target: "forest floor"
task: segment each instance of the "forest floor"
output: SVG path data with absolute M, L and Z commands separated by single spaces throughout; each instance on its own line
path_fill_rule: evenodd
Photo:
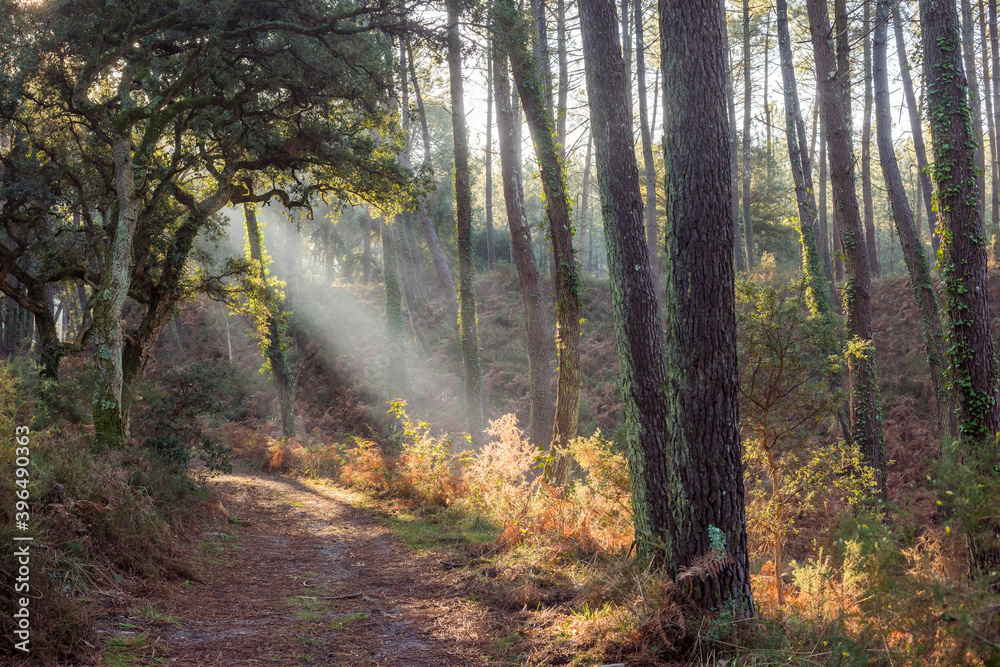
M 238 469 L 233 473 L 206 480 L 225 509 L 217 508 L 220 517 L 207 525 L 190 548 L 199 579 L 170 586 L 159 605 L 147 605 L 136 614 L 106 618 L 104 664 L 112 666 L 165 664 L 203 667 L 211 665 L 398 665 L 421 666 L 498 664 L 488 656 L 496 653 L 495 637 L 501 625 L 496 610 L 476 601 L 463 584 L 463 576 L 445 554 L 411 550 L 370 512 L 355 506 L 360 498 L 335 486 Z

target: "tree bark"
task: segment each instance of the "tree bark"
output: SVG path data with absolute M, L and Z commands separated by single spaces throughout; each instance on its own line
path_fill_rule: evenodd
M 893 20 L 897 54 L 902 78 L 904 94 L 908 112 L 912 137 L 917 160 L 921 190 L 935 258 L 938 254 L 940 246 L 940 238 L 937 232 L 937 213 L 934 209 L 932 201 L 932 188 L 927 166 L 927 158 L 921 122 L 906 52 L 906 47 L 899 6 L 897 5 L 893 12 Z
M 468 164 L 469 160 L 468 140 L 464 106 L 462 60 L 458 0 L 447 0 L 448 19 L 447 44 L 454 143 L 456 220 L 456 241 L 459 259 L 459 291 L 460 313 L 458 321 L 459 338 L 465 374 L 465 392 L 468 428 L 474 445 L 480 444 L 485 423 L 483 377 L 479 357 L 477 329 L 476 298 L 474 284 L 471 193 Z
M 507 58 L 502 48 L 495 41 L 492 46 L 494 72 L 493 83 L 497 108 L 497 123 L 501 170 L 512 253 L 518 274 L 521 297 L 525 313 L 529 382 L 530 408 L 528 434 L 535 447 L 546 447 L 550 442 L 554 411 L 550 367 L 552 359 L 545 312 L 545 293 L 535 258 L 530 231 L 526 223 L 520 165 L 516 158 L 515 136 Z
M 656 173 L 648 114 L 646 92 L 645 52 L 643 29 L 642 0 L 633 0 L 636 43 L 636 67 L 638 86 L 640 128 L 643 156 L 643 165 L 646 193 L 644 211 L 647 246 L 650 257 L 650 268 L 654 285 L 659 285 L 659 263 L 657 253 L 656 177 Z M 609 260 L 609 273 L 612 265 Z
M 666 551 L 674 556 L 666 563 L 668 575 L 710 550 L 726 552 L 728 565 L 719 575 L 699 584 L 701 605 L 717 609 L 730 604 L 737 617 L 753 614 L 746 536 L 743 477 L 738 425 L 738 390 L 729 152 L 722 8 L 718 0 L 660 0 L 660 37 L 664 91 L 664 139 L 666 174 L 666 295 L 664 303 L 668 381 L 667 448 L 674 455 L 681 484 L 656 490 L 667 495 L 673 518 L 673 530 Z
M 661 490 L 681 484 L 677 462 L 668 447 L 667 422 L 667 376 L 657 288 L 651 268 L 650 255 L 644 234 L 643 210 L 632 130 L 632 115 L 624 91 L 627 84 L 625 64 L 617 47 L 614 0 L 580 0 L 579 7 L 591 124 L 595 149 L 613 306 L 615 335 L 620 365 L 625 418 L 625 437 L 630 472 L 636 540 L 640 560 L 670 562 L 687 554 L 664 553 L 661 545 L 673 544 L 674 521 L 668 495 Z M 637 20 L 637 35 L 642 21 Z
M 936 397 L 939 433 L 944 433 L 944 428 L 949 425 L 946 421 L 945 397 L 942 379 L 945 368 L 945 355 L 942 336 L 942 327 L 937 298 L 926 257 L 914 223 L 913 215 L 905 191 L 893 145 L 887 60 L 887 43 L 888 21 L 894 0 L 878 0 L 874 38 L 873 68 L 877 143 L 886 190 L 908 273 L 912 292 L 921 314 L 925 351 L 928 360 L 933 389 Z M 953 420 L 954 412 L 948 410 Z M 951 434 L 955 434 L 953 424 Z
M 123 447 L 128 434 L 126 415 L 123 408 L 123 361 L 124 345 L 122 313 L 131 278 L 133 238 L 136 230 L 140 205 L 136 194 L 132 148 L 128 137 L 118 132 L 113 138 L 113 155 L 115 171 L 116 209 L 112 214 L 112 233 L 105 260 L 105 269 L 95 297 L 92 312 L 93 319 L 96 377 L 92 411 L 97 441 L 110 447 Z
M 958 19 L 954 8 L 936 0 L 921 0 L 920 7 L 927 88 L 927 99 L 935 161 L 932 169 L 943 227 L 947 232 L 941 269 L 946 295 L 946 311 L 949 317 L 949 344 L 952 366 L 951 390 L 957 395 L 961 411 L 960 434 L 966 438 L 981 439 L 1000 430 L 1000 417 L 996 397 L 997 373 L 995 351 L 990 332 L 990 313 L 986 275 L 987 261 L 982 219 L 979 215 L 975 152 L 977 139 L 970 124 L 971 115 L 959 47 Z
M 878 499 L 885 500 L 887 475 L 874 343 L 871 324 L 870 277 L 863 225 L 861 220 L 855 187 L 853 152 L 851 148 L 850 109 L 845 87 L 843 65 L 849 60 L 843 45 L 834 53 L 826 0 L 807 0 L 811 36 L 815 55 L 821 110 L 826 122 L 834 205 L 838 218 L 848 277 L 844 287 L 844 304 L 847 330 L 851 338 L 848 344 L 848 368 L 851 392 L 851 439 L 858 447 L 875 473 Z M 836 0 L 838 10 L 847 12 L 843 0 Z M 838 22 L 846 25 L 846 17 L 840 16 Z
M 872 195 L 871 156 L 871 142 L 872 128 L 871 124 L 873 97 L 872 82 L 872 69 L 870 4 L 864 1 L 863 12 L 863 27 L 864 111 L 862 133 L 862 155 L 861 159 L 862 175 L 862 193 L 866 243 L 872 276 L 878 278 L 881 274 L 877 252 Z
M 556 404 L 552 438 L 553 460 L 546 468 L 546 479 L 552 484 L 562 484 L 568 478 L 569 458 L 563 454 L 569 443 L 576 438 L 581 384 L 579 340 L 582 304 L 579 272 L 572 243 L 573 232 L 562 164 L 554 138 L 553 118 L 546 105 L 543 93 L 544 89 L 537 77 L 538 69 L 527 49 L 527 33 L 511 0 L 498 0 L 498 29 L 503 35 L 504 47 L 509 59 L 539 163 L 553 250 L 557 320 L 558 374 Z
M 752 100 L 750 38 L 749 0 L 743 0 L 743 49 L 744 71 L 744 99 L 742 149 L 742 206 L 745 237 L 747 266 L 749 270 L 753 270 L 755 263 L 754 235 L 752 225 L 750 188 L 751 184 L 750 157 L 751 106 Z
M 950 390 L 957 396 L 961 417 L 959 432 L 966 441 L 983 443 L 1000 431 L 1000 408 L 997 401 L 997 359 L 990 329 L 990 308 L 988 299 L 987 256 L 982 219 L 980 215 L 975 148 L 978 142 L 971 125 L 971 115 L 960 53 L 958 18 L 954 4 L 937 0 L 919 0 L 927 100 L 935 161 L 932 170 L 941 218 L 943 246 L 939 264 L 944 284 L 948 317 L 948 348 L 951 359 Z M 996 545 L 1000 528 L 995 518 L 966 527 L 972 569 L 982 575 L 995 572 L 1000 564 L 1000 548 Z M 995 451 L 990 461 L 982 463 L 995 469 L 997 458 Z M 995 470 L 982 470 L 986 474 L 995 474 Z M 993 589 L 1000 588 L 994 578 Z

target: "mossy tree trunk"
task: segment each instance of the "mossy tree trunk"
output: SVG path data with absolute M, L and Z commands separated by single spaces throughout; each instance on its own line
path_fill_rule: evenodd
M 103 444 L 114 447 L 123 447 L 127 436 L 127 416 L 123 409 L 123 356 L 125 343 L 123 334 L 122 313 L 130 284 L 133 242 L 139 214 L 139 202 L 136 194 L 132 147 L 126 134 L 118 133 L 113 137 L 113 153 L 117 199 L 112 212 L 111 235 L 105 259 L 102 281 L 97 290 L 92 311 L 95 355 L 95 391 L 92 408 L 96 439 Z
M 485 426 L 483 378 L 478 345 L 476 300 L 474 280 L 471 191 L 470 187 L 468 138 L 465 115 L 458 0 L 447 0 L 448 20 L 447 45 L 454 143 L 456 222 L 456 243 L 458 251 L 460 312 L 458 322 L 459 338 L 465 374 L 465 396 L 468 428 L 474 444 L 480 443 Z
M 788 24 L 786 0 L 777 0 L 776 7 L 780 65 L 783 81 L 786 123 L 786 139 L 797 204 L 807 300 L 813 315 L 821 317 L 828 325 L 833 326 L 827 287 L 823 274 L 818 242 L 817 225 L 818 219 L 808 155 L 805 150 L 805 130 L 799 106 Z
M 990 329 L 991 316 L 988 295 L 986 242 L 980 213 L 976 158 L 976 149 L 979 139 L 974 132 L 966 79 L 962 67 L 958 18 L 954 4 L 940 0 L 920 0 L 920 8 L 928 116 L 933 140 L 934 162 L 932 167 L 942 231 L 942 252 L 939 264 L 944 284 L 949 323 L 946 342 L 951 360 L 950 389 L 957 396 L 961 415 L 959 434 L 969 441 L 982 442 L 1000 432 L 1000 407 L 997 400 L 997 359 Z M 967 527 L 973 568 L 982 573 L 996 571 L 1000 561 L 1000 549 L 997 545 L 998 526 L 994 520 L 984 525 Z M 990 465 L 995 466 L 998 458 L 995 454 Z
M 256 317 L 259 333 L 264 339 L 264 351 L 278 397 L 283 437 L 295 437 L 292 389 L 293 383 L 291 366 L 288 361 L 285 339 L 284 313 L 281 312 L 280 296 L 272 287 L 263 248 L 263 237 L 256 214 L 255 205 L 244 203 L 244 210 L 248 253 L 258 280 L 261 293 L 255 296 L 258 300 Z
M 786 0 L 778 0 L 776 7 L 780 65 L 782 74 L 786 117 L 786 140 L 796 196 L 807 300 L 813 317 L 818 317 L 832 330 L 836 326 L 831 309 L 829 283 L 825 278 L 819 240 L 820 230 L 809 157 L 806 151 L 806 131 L 799 104 L 788 25 Z M 837 418 L 842 430 L 846 434 L 850 432 L 849 408 L 845 404 L 837 409 Z M 843 386 L 843 378 L 838 372 L 828 377 L 832 393 L 839 394 Z M 838 350 L 830 349 L 829 354 L 834 355 L 839 354 Z
M 669 495 L 663 490 L 680 485 L 679 471 L 667 443 L 667 377 L 658 296 L 644 231 L 643 210 L 632 130 L 632 115 L 624 92 L 628 82 L 624 61 L 617 47 L 614 0 L 580 0 L 579 6 L 590 113 L 603 218 L 613 307 L 615 336 L 620 364 L 625 420 L 625 437 L 631 478 L 632 504 L 639 558 L 644 561 L 674 562 L 675 555 L 664 551 L 664 545 L 676 544 L 673 534 L 675 525 Z
M 835 53 L 826 0 L 807 0 L 810 28 L 819 84 L 819 102 L 826 124 L 834 205 L 845 259 L 847 278 L 843 292 L 847 331 L 849 336 L 847 354 L 850 383 L 851 439 L 859 448 L 875 473 L 878 498 L 885 500 L 887 475 L 876 363 L 871 321 L 870 274 L 864 228 L 860 215 L 855 187 L 854 157 L 851 145 L 850 107 L 844 68 L 849 59 L 845 45 L 839 44 Z M 847 12 L 842 0 L 836 0 L 838 14 Z M 840 15 L 837 24 L 846 24 L 846 16 Z
M 727 564 L 722 573 L 700 584 L 696 602 L 718 610 L 731 603 L 737 616 L 753 614 L 746 536 L 742 456 L 738 428 L 738 388 L 729 151 L 722 5 L 716 0 L 659 0 L 660 39 L 662 58 L 666 212 L 665 277 L 667 287 L 664 302 L 666 344 L 668 412 L 666 416 L 667 450 L 671 454 L 680 483 L 653 490 L 666 495 L 673 525 L 665 547 L 667 572 L 672 575 L 697 556 L 710 551 L 725 552 Z
M 544 82 L 538 78 L 539 68 L 527 48 L 529 34 L 528 27 L 511 0 L 497 0 L 495 39 L 503 39 L 503 47 L 508 56 L 539 163 L 553 253 L 557 325 L 558 365 L 557 393 L 552 438 L 553 461 L 546 467 L 546 480 L 554 484 L 563 484 L 568 477 L 570 461 L 564 450 L 577 436 L 581 383 L 579 342 L 582 305 L 579 271 L 572 242 L 573 230 L 563 166 L 555 139 L 553 117 L 546 102 Z

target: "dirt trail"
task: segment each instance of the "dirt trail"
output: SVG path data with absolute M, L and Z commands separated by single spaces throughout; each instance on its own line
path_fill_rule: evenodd
M 346 503 L 341 489 L 243 471 L 211 480 L 228 516 L 202 534 L 201 581 L 181 584 L 160 607 L 163 615 L 148 612 L 132 631 L 148 638 L 143 656 L 152 663 L 203 667 L 211 665 L 394 665 L 419 666 L 484 665 L 491 641 L 491 614 L 485 606 L 468 601 L 459 576 L 442 563 L 443 554 L 416 554 L 373 518 Z

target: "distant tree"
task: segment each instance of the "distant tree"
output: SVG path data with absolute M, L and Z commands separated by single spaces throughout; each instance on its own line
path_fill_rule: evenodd
M 469 177 L 469 150 L 464 105 L 464 92 L 458 0 L 447 0 L 448 16 L 447 44 L 455 165 L 455 200 L 457 229 L 456 236 L 459 260 L 459 337 L 465 374 L 465 388 L 468 428 L 474 443 L 479 443 L 486 425 L 484 413 L 483 377 L 479 355 L 473 257 L 471 191 Z
M 569 459 L 565 453 L 569 443 L 577 437 L 581 382 L 580 355 L 580 325 L 582 302 L 579 270 L 572 241 L 573 231 L 563 166 L 555 139 L 555 126 L 552 114 L 550 88 L 540 74 L 540 66 L 529 51 L 530 27 L 510 0 L 498 0 L 496 4 L 494 39 L 500 40 L 508 58 L 538 159 L 553 252 L 555 293 L 557 318 L 558 368 L 557 390 L 552 439 L 553 461 L 546 466 L 546 477 L 552 483 L 561 484 L 569 477 Z M 547 52 L 547 44 L 541 50 Z
M 942 336 L 942 327 L 936 291 L 932 282 L 927 259 L 915 227 L 911 208 L 907 199 L 893 145 L 887 62 L 887 37 L 889 14 L 892 9 L 891 0 L 878 0 L 873 45 L 874 96 L 877 142 L 883 176 L 896 230 L 898 234 L 914 297 L 920 311 L 926 353 L 937 404 L 939 430 L 954 422 L 954 412 L 946 408 L 943 374 L 947 368 Z M 956 428 L 951 424 L 952 433 Z
M 932 242 L 933 253 L 936 259 L 939 250 L 940 240 L 937 230 L 937 212 L 932 203 L 933 189 L 927 167 L 927 158 L 923 135 L 923 125 L 921 121 L 908 60 L 901 16 L 902 9 L 897 3 L 893 12 L 893 20 L 896 48 L 914 148 L 916 154 L 921 193 L 927 217 L 928 227 Z
M 551 360 L 550 342 L 545 312 L 546 297 L 534 253 L 531 233 L 526 221 L 520 165 L 517 160 L 516 134 L 514 128 L 515 118 L 512 108 L 507 56 L 495 39 L 492 44 L 494 73 L 493 80 L 497 111 L 498 144 L 508 225 L 511 238 L 511 251 L 518 274 L 521 297 L 524 308 L 529 372 L 530 411 L 528 432 L 531 442 L 538 448 L 550 443 L 554 407 L 550 368 Z
M 887 477 L 884 440 L 871 319 L 871 287 L 865 233 L 859 210 L 854 175 L 854 158 L 851 146 L 850 108 L 845 79 L 849 78 L 844 71 L 850 54 L 844 53 L 846 36 L 838 36 L 838 50 L 834 50 L 826 0 L 807 0 L 810 27 L 819 85 L 819 103 L 826 125 L 835 216 L 839 224 L 847 272 L 847 280 L 844 290 L 844 305 L 848 335 L 848 366 L 851 394 L 851 431 L 849 440 L 858 445 L 876 474 L 878 496 L 885 499 Z M 846 8 L 841 0 L 835 0 L 840 24 L 846 24 Z

